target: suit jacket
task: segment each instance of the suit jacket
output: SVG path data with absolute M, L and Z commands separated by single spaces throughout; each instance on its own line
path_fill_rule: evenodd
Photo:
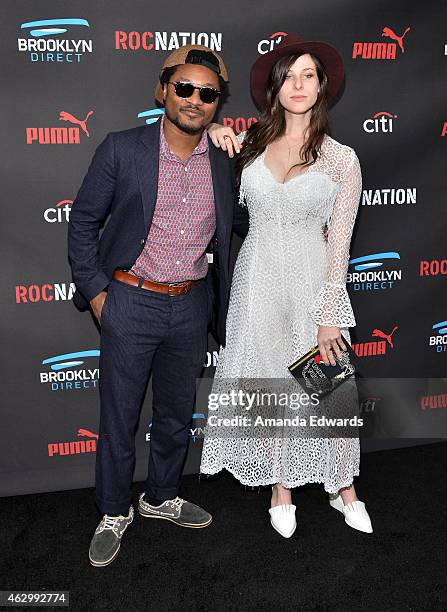
M 71 209 L 68 233 L 68 252 L 74 282 L 77 288 L 73 300 L 78 309 L 85 310 L 89 307 L 89 301 L 108 286 L 116 268 L 130 269 L 142 251 L 150 228 L 157 198 L 159 161 L 160 125 L 156 123 L 119 132 L 109 133 L 97 149 Z M 248 213 L 236 203 L 233 160 L 229 159 L 226 152 L 216 148 L 208 137 L 216 216 L 216 231 L 212 241 L 213 263 L 209 268 L 206 280 L 213 299 L 214 313 L 211 329 L 218 342 L 225 346 L 225 321 L 227 313 L 230 286 L 229 269 L 230 240 L 233 228 L 240 236 L 245 236 L 248 230 Z

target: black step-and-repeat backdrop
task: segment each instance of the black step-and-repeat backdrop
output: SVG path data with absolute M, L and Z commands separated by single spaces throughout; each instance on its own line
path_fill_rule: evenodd
M 43 1 L 4 0 L 1 4 L 2 124 L 2 272 L 1 276 L 2 382 L 0 467 L 1 475 L 0 496 L 93 485 L 99 409 L 98 380 L 99 333 L 89 313 L 79 313 L 72 304 L 74 290 L 67 258 L 66 238 L 71 206 L 94 151 L 107 133 L 156 121 L 160 115 L 152 95 L 161 64 L 171 50 L 188 43 L 206 44 L 223 55 L 229 70 L 231 95 L 223 108 L 219 119 L 239 132 L 255 121 L 257 112 L 249 94 L 248 79 L 251 64 L 293 30 L 309 39 L 329 41 L 340 50 L 346 65 L 346 89 L 340 102 L 331 112 L 333 137 L 355 148 L 363 169 L 363 192 L 351 248 L 348 287 L 358 324 L 351 337 L 360 360 L 363 379 L 402 379 L 402 386 L 381 392 L 375 388 L 361 396 L 361 407 L 373 433 L 364 443 L 363 450 L 414 443 L 419 430 L 428 443 L 424 427 L 429 422 L 434 437 L 444 437 L 447 399 L 445 380 L 447 357 L 447 267 L 445 193 L 447 130 L 445 74 L 447 59 L 446 7 L 444 2 L 324 0 L 303 3 L 276 1 L 179 2 L 151 3 L 141 0 Z M 150 434 L 151 400 L 149 388 L 138 433 L 136 479 L 144 479 Z M 198 472 L 205 408 L 198 404 L 194 413 L 186 472 Z M 212 377 L 219 349 L 211 338 L 203 376 Z M 234 240 L 233 261 L 240 243 Z

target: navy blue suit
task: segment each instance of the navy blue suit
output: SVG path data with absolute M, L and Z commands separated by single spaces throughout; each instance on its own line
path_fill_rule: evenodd
M 188 442 L 188 434 L 194 405 L 196 381 L 202 370 L 207 348 L 207 330 L 210 324 L 218 342 L 225 345 L 225 323 L 230 289 L 229 266 L 230 241 L 233 227 L 242 237 L 248 230 L 247 211 L 236 204 L 233 161 L 209 141 L 209 153 L 216 213 L 216 231 L 212 240 L 213 262 L 205 279 L 197 284 L 185 295 L 171 296 L 131 286 L 112 278 L 116 268 L 130 269 L 143 249 L 151 224 L 157 198 L 159 161 L 159 123 L 109 134 L 97 149 L 71 210 L 68 235 L 69 257 L 76 289 L 73 302 L 81 309 L 87 309 L 89 301 L 106 288 L 107 292 L 101 315 L 100 391 L 101 411 L 96 463 L 96 501 L 102 513 L 112 515 L 127 515 L 131 499 L 131 485 L 135 462 L 135 437 L 141 406 L 149 377 L 153 377 L 153 410 L 146 495 L 161 500 L 174 498 L 177 494 Z
M 74 302 L 82 311 L 88 308 L 88 302 L 109 284 L 116 268 L 130 269 L 142 251 L 150 228 L 157 197 L 159 153 L 159 123 L 109 134 L 97 149 L 71 211 L 68 238 L 69 256 L 73 277 L 77 290 L 74 295 Z M 207 278 L 208 285 L 213 294 L 214 308 L 212 331 L 218 342 L 225 347 L 225 323 L 227 312 L 230 286 L 229 269 L 229 255 L 232 230 L 244 237 L 248 230 L 248 218 L 246 209 L 237 205 L 234 182 L 234 164 L 225 151 L 215 148 L 208 138 L 216 213 L 216 232 L 212 241 L 213 259 Z M 111 215 L 98 243 L 99 232 L 109 214 Z

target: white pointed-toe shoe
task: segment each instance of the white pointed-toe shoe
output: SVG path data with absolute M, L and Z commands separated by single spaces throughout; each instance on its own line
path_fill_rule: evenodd
M 286 538 L 290 538 L 295 531 L 297 525 L 295 516 L 296 506 L 292 504 L 284 504 L 268 509 L 271 517 L 271 523 L 274 529 L 281 535 Z
M 329 495 L 329 504 L 344 515 L 346 524 L 353 528 L 366 533 L 372 533 L 373 531 L 370 517 L 366 509 L 364 502 L 357 500 L 345 505 L 340 495 Z

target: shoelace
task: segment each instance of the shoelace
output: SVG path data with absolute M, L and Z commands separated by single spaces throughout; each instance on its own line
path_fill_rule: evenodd
M 127 517 L 120 516 L 114 517 L 104 515 L 103 519 L 98 529 L 98 533 L 103 531 L 107 529 L 110 529 L 114 531 L 119 533 L 119 524 L 122 519 Z
M 171 506 L 179 511 L 181 511 L 181 509 L 182 505 L 186 502 L 183 499 L 177 496 L 174 500 L 169 500 L 167 503 L 171 505 Z

